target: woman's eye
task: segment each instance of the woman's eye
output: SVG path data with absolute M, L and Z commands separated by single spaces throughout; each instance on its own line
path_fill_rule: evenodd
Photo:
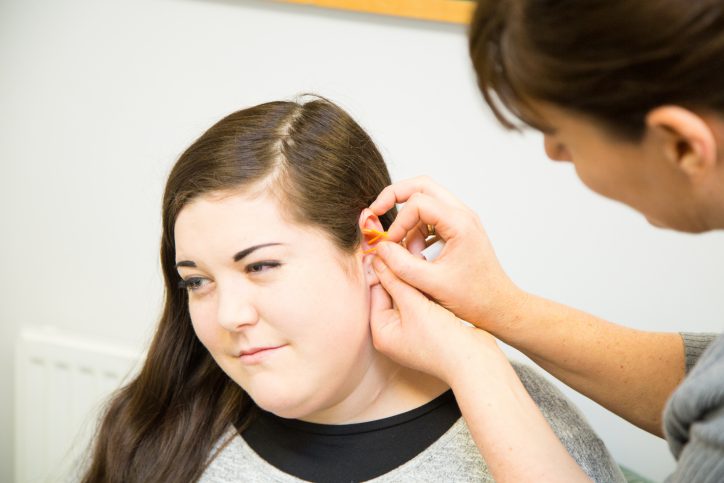
M 259 262 L 250 264 L 246 266 L 246 271 L 249 273 L 257 273 L 266 271 L 273 268 L 279 267 L 282 264 L 278 262 L 271 262 L 267 261 L 265 262 Z
M 203 287 L 209 281 L 205 279 L 198 277 L 193 277 L 183 280 L 179 281 L 179 287 L 186 290 L 195 291 Z

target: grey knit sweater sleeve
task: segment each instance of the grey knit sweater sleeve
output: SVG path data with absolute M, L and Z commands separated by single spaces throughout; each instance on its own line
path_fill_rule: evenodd
M 676 471 L 666 481 L 691 483 L 706 482 L 717 483 L 724 482 L 724 336 L 718 336 L 700 355 L 696 364 L 668 401 L 664 414 L 664 429 L 669 446 L 677 461 Z
M 684 344 L 685 354 L 686 373 L 688 374 L 694 366 L 702 354 L 711 343 L 717 336 L 719 334 L 711 333 L 693 333 L 683 332 L 679 334 L 681 335 Z
M 625 478 L 604 445 L 570 401 L 549 382 L 529 367 L 514 363 L 514 367 L 521 380 L 564 445 L 577 462 L 594 481 L 609 483 L 625 482 Z M 429 447 L 401 466 L 372 480 L 373 483 L 422 482 L 438 483 L 443 482 L 493 482 L 493 479 L 472 438 L 464 419 L 460 418 L 450 429 Z M 301 480 L 279 470 L 265 461 L 248 446 L 232 427 L 224 438 L 218 442 L 211 454 L 211 460 L 199 481 L 203 483 L 224 483 L 235 482 L 258 483 L 264 482 L 297 483 Z

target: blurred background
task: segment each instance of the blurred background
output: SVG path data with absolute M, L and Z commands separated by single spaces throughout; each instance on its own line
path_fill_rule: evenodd
M 77 391 L 50 372 L 37 369 L 55 346 L 115 357 L 118 362 L 93 394 L 100 399 L 131 370 L 151 339 L 160 308 L 162 285 L 158 259 L 161 195 L 166 175 L 178 155 L 213 122 L 237 109 L 306 92 L 320 93 L 343 106 L 373 136 L 387 160 L 394 180 L 427 173 L 479 212 L 506 270 L 522 288 L 635 328 L 668 331 L 721 331 L 724 321 L 724 235 L 719 233 L 691 236 L 655 229 L 634 211 L 589 192 L 577 179 L 571 166 L 546 160 L 540 134 L 506 132 L 497 126 L 477 91 L 466 49 L 465 26 L 257 0 L 0 0 L 0 287 L 0 482 L 53 480 L 83 446 L 76 422 L 92 428 L 92 408 L 76 414 L 60 435 L 49 434 L 67 411 L 54 395 Z M 674 465 L 665 442 L 635 428 L 585 398 L 565 388 L 618 461 L 652 479 L 661 481 Z M 47 389 L 34 387 L 32 382 L 43 381 Z M 56 363 L 59 372 L 69 364 Z

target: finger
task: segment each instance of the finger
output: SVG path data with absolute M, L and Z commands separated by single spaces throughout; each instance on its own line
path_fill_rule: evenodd
M 423 259 L 415 256 L 397 244 L 383 241 L 377 248 L 377 258 L 398 282 L 413 290 L 424 298 L 423 292 L 433 297 L 439 292 L 437 281 L 438 266 Z M 398 306 L 400 302 L 396 294 L 387 287 L 378 271 L 378 276 L 383 285 Z
M 427 233 L 427 225 L 419 224 L 416 227 L 409 231 L 405 237 L 405 246 L 408 250 L 411 253 L 419 258 L 422 257 L 421 253 L 426 247 L 425 236 Z
M 463 211 L 445 204 L 434 198 L 424 194 L 415 193 L 400 211 L 388 230 L 388 239 L 398 243 L 402 238 L 413 230 L 421 231 L 423 225 L 433 225 L 437 235 L 446 240 L 455 235 L 454 223 L 458 221 L 455 216 Z M 425 233 L 428 228 L 424 227 Z
M 389 295 L 393 302 L 400 312 L 412 311 L 419 306 L 420 303 L 428 303 L 427 298 L 416 289 L 412 287 L 396 276 L 396 274 L 386 265 L 384 261 L 377 256 L 373 262 L 373 266 L 383 288 Z M 402 247 L 396 247 L 406 253 L 408 257 L 421 263 L 426 263 L 421 260 L 416 259 Z
M 394 183 L 384 188 L 375 201 L 370 205 L 370 209 L 376 214 L 380 216 L 390 210 L 398 203 L 405 203 L 415 192 L 424 193 L 439 199 L 444 202 L 454 205 L 461 205 L 461 202 L 446 190 L 426 176 L 420 176 Z
M 380 284 L 376 284 L 371 287 L 370 302 L 370 312 L 372 317 L 383 314 L 388 311 L 393 309 L 392 299 L 382 286 Z
M 400 346 L 400 340 L 402 336 L 402 332 L 400 316 L 398 311 L 392 308 L 392 299 L 380 283 L 371 287 L 370 329 L 374 347 L 379 351 L 391 357 L 395 348 Z

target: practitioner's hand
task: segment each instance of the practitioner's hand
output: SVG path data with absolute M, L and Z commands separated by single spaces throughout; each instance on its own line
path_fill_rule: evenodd
M 502 269 L 480 221 L 476 214 L 452 195 L 427 177 L 419 177 L 395 183 L 384 189 L 370 207 L 375 214 L 382 215 L 398 203 L 405 203 L 388 232 L 388 239 L 395 243 L 383 242 L 378 245 L 376 253 L 399 278 L 428 295 L 462 319 L 467 320 L 479 327 L 496 332 L 496 328 L 514 323 L 516 310 L 525 300 L 526 294 L 516 287 Z M 424 238 L 428 231 L 427 225 L 434 225 L 436 234 L 445 241 L 445 246 L 438 258 L 431 263 L 413 255 L 424 248 Z M 406 240 L 407 250 L 398 244 L 402 239 Z
M 468 366 L 480 367 L 480 359 L 492 356 L 504 359 L 505 357 L 492 336 L 486 332 L 465 325 L 453 314 L 398 278 L 377 256 L 373 264 L 381 284 L 372 286 L 370 323 L 373 342 L 377 349 L 400 364 L 428 373 L 444 381 L 452 387 L 463 372 L 461 368 Z
M 374 345 L 380 351 L 399 363 L 430 374 L 445 382 L 451 388 L 472 436 L 496 481 L 560 481 L 581 482 L 590 480 L 559 440 L 491 335 L 482 330 L 465 326 L 452 313 L 431 301 L 421 293 L 398 278 L 376 257 L 373 265 L 381 283 L 372 287 L 371 312 L 370 323 Z

